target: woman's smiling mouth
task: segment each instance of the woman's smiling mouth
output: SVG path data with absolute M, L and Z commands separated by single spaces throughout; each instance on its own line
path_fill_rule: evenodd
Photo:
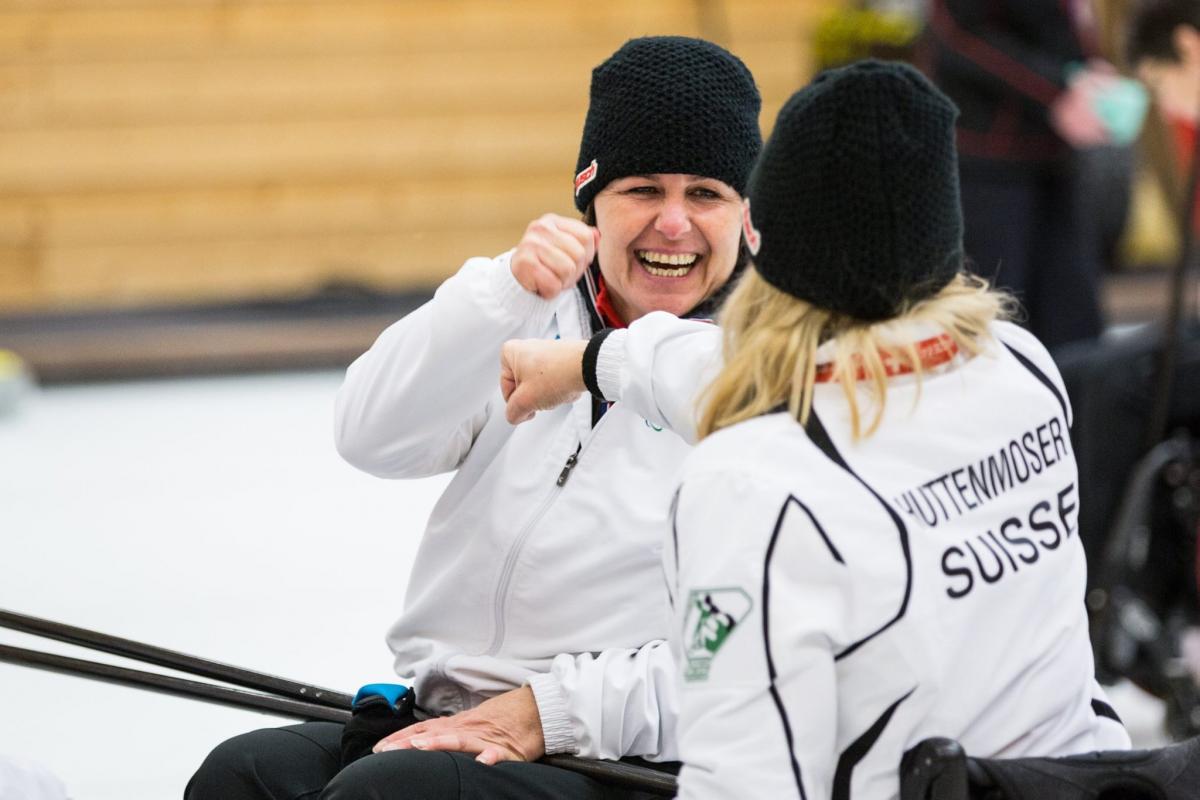
M 636 250 L 635 254 L 642 267 L 650 274 L 656 277 L 683 277 L 689 273 L 699 258 L 699 253 L 669 253 L 650 250 Z

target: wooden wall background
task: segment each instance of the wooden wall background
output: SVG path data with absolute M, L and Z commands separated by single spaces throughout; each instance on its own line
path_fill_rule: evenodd
M 570 189 L 591 68 L 629 37 L 651 33 L 701 34 L 734 49 L 755 73 L 764 95 L 764 130 L 783 101 L 811 73 L 808 45 L 813 27 L 839 3 L 834 0 L 528 0 L 524 2 L 382 0 L 0 0 L 0 312 L 122 307 L 305 294 L 332 280 L 360 281 L 385 290 L 432 287 L 470 255 L 499 253 L 515 243 L 528 220 L 547 210 L 573 214 Z

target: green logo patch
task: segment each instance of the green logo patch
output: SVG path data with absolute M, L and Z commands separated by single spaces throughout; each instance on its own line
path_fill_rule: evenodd
M 707 679 L 712 661 L 734 630 L 744 619 L 752 608 L 751 598 L 743 589 L 735 587 L 700 589 L 691 591 L 688 602 L 688 610 L 684 625 L 684 648 L 686 660 L 685 681 L 702 681 Z

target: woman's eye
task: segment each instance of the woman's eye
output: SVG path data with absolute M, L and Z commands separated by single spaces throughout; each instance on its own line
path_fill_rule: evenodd
M 636 186 L 625 190 L 625 194 L 649 195 L 656 194 L 658 191 L 657 187 L 651 186 Z
M 721 194 L 714 190 L 706 188 L 698 188 L 693 190 L 692 195 L 704 199 L 721 199 Z

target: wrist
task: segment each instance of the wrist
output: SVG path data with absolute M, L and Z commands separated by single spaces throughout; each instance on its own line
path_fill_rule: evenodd
M 583 352 L 580 367 L 583 386 L 596 398 L 603 401 L 607 400 L 599 381 L 598 368 L 598 363 L 602 347 L 606 339 L 617 330 L 613 328 L 605 328 L 591 337 Z
M 572 400 L 588 390 L 585 378 L 580 368 L 581 364 L 585 358 L 589 342 L 585 340 L 564 342 L 562 359 L 559 363 L 560 373 L 563 377 L 564 384 L 569 390 L 569 395 Z
M 561 685 L 553 674 L 545 673 L 531 676 L 527 685 L 534 697 L 538 711 L 545 754 L 567 753 L 574 754 L 578 752 L 578 746 L 567 710 L 566 700 Z
M 594 380 L 601 399 L 608 401 L 616 401 L 621 399 L 622 391 L 622 375 L 625 364 L 625 342 L 628 335 L 628 329 L 617 329 L 607 336 L 598 345 L 594 371 Z
M 539 759 L 546 753 L 545 746 L 545 739 L 540 718 L 540 711 L 537 707 L 536 697 L 530 685 L 526 684 L 517 690 L 521 697 L 523 707 L 531 708 L 535 711 L 524 727 L 525 731 L 521 748 L 523 757 L 528 761 L 535 761 Z

